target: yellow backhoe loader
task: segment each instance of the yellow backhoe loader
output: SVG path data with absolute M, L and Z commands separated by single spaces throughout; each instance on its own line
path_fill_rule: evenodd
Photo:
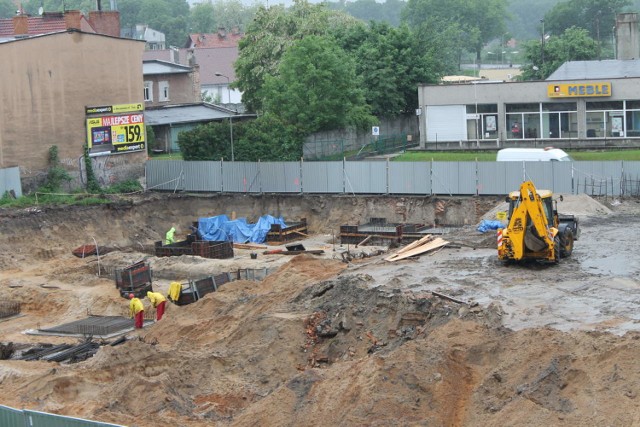
M 570 256 L 573 251 L 574 241 L 578 239 L 580 231 L 577 218 L 572 215 L 558 215 L 556 202 L 551 191 L 547 190 L 537 190 L 531 181 L 526 181 L 521 184 L 519 191 L 511 192 L 505 200 L 509 203 L 508 222 L 508 227 L 498 230 L 498 258 L 504 262 L 527 260 L 538 260 L 558 264 L 561 258 Z

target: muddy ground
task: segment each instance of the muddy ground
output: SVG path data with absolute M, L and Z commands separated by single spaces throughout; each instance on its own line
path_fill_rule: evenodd
M 164 291 L 170 282 L 241 268 L 269 269 L 271 273 L 264 281 L 234 281 L 190 306 L 170 306 L 164 320 L 127 336 L 130 340 L 116 347 L 102 347 L 93 358 L 73 364 L 0 360 L 0 404 L 135 426 L 349 425 L 544 426 L 640 425 L 640 372 L 636 359 L 640 352 L 638 236 L 640 232 L 640 204 L 635 200 L 594 200 L 583 195 L 565 197 L 560 211 L 579 215 L 582 231 L 572 256 L 557 266 L 530 264 L 504 266 L 497 260 L 494 233 L 477 233 L 475 224 L 505 208 L 496 198 L 451 199 L 446 201 L 425 199 L 310 198 L 296 204 L 296 200 L 216 199 L 154 195 L 143 199 L 90 208 L 43 208 L 0 212 L 0 288 L 5 299 L 22 303 L 22 315 L 0 320 L 0 343 L 74 342 L 70 338 L 27 335 L 25 331 L 76 320 L 91 314 L 118 315 L 127 312 L 127 301 L 120 298 L 107 272 L 143 258 L 154 268 L 154 287 Z M 181 233 L 199 216 L 233 212 L 239 215 L 282 214 L 308 218 L 311 237 L 298 241 L 310 249 L 324 249 L 324 255 L 260 255 L 251 260 L 250 250 L 236 250 L 233 260 L 207 260 L 196 257 L 155 258 L 149 250 L 169 224 L 176 223 Z M 442 237 L 455 244 L 419 257 L 391 263 L 383 260 L 394 248 L 342 245 L 336 240 L 337 226 L 384 216 L 416 222 L 463 225 Z M 95 241 L 113 250 L 99 258 L 78 259 L 70 254 L 73 247 Z M 435 296 L 431 291 L 451 296 L 462 304 Z

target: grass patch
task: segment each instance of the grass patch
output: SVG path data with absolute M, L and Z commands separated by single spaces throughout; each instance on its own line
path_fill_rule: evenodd
M 149 159 L 154 160 L 183 160 L 183 158 L 182 153 L 178 152 L 179 153 L 173 153 L 151 154 Z

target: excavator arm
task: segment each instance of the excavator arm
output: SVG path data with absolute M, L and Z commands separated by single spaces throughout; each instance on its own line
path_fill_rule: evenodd
M 509 255 L 515 260 L 519 260 L 524 258 L 526 248 L 534 252 L 541 252 L 546 250 L 549 254 L 553 254 L 554 248 L 554 237 L 557 231 L 549 226 L 549 220 L 545 211 L 543 202 L 535 187 L 532 182 L 526 181 L 521 184 L 519 197 L 512 211 L 507 229 L 503 236 L 509 240 L 508 246 L 511 250 Z

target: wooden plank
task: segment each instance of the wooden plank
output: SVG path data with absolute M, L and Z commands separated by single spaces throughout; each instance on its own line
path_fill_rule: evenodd
M 450 242 L 448 242 L 441 238 L 437 238 L 432 241 L 408 251 L 404 253 L 399 255 L 397 254 L 390 257 L 386 258 L 387 261 L 396 261 L 421 254 L 428 251 L 447 245 Z
M 233 243 L 233 247 L 239 249 L 267 249 L 268 247 L 269 246 L 261 245 L 246 244 L 238 243 Z
M 427 235 L 422 238 L 409 244 L 406 246 L 400 249 L 396 252 L 396 255 L 398 255 L 414 248 L 428 242 L 429 241 L 433 239 L 433 236 L 429 235 Z
M 364 244 L 369 240 L 370 240 L 372 236 L 370 235 L 368 236 L 363 240 L 359 242 L 359 243 L 354 246 L 357 247 L 360 245 L 363 245 Z

